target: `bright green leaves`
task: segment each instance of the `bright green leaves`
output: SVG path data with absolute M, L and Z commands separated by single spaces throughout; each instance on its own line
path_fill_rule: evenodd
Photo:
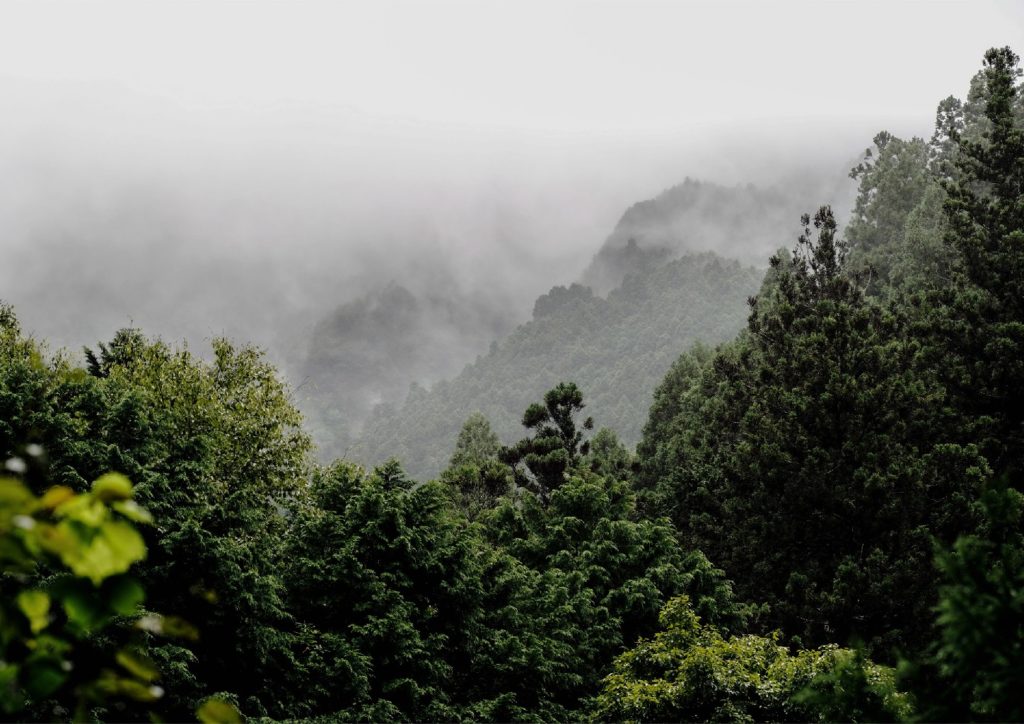
M 18 607 L 28 620 L 31 632 L 37 634 L 49 625 L 50 598 L 48 594 L 39 590 L 26 590 L 19 593 L 16 599 Z
M 37 499 L 22 482 L 13 478 L 0 478 L 0 534 L 4 535 L 0 547 L 0 558 L 5 564 L 21 566 L 48 555 L 55 557 L 76 576 L 87 578 L 97 586 L 110 577 L 126 571 L 147 554 L 143 539 L 132 523 L 125 520 L 108 505 L 108 501 L 115 501 L 128 511 L 133 520 L 146 520 L 146 512 L 127 498 L 131 493 L 131 486 L 124 477 L 107 475 L 98 480 L 91 493 L 77 495 L 67 487 L 54 487 Z
M 242 720 L 240 714 L 235 706 L 226 700 L 214 697 L 206 700 L 199 707 L 196 712 L 196 716 L 199 722 L 203 724 L 239 724 Z
M 132 500 L 117 500 L 110 505 L 113 509 L 132 522 L 143 524 L 150 524 L 154 521 L 150 512 Z
M 107 473 L 95 481 L 92 486 L 92 494 L 100 500 L 104 502 L 121 501 L 129 500 L 132 496 L 132 487 L 130 481 L 123 475 L 116 473 Z
M 715 628 L 702 624 L 685 595 L 669 601 L 661 613 L 662 631 L 618 657 L 600 695 L 594 701 L 594 718 L 604 721 L 826 721 L 831 720 L 890 721 L 907 719 L 913 712 L 909 697 L 896 689 L 894 670 L 868 662 L 854 652 L 830 646 L 793 653 L 779 644 L 776 637 L 743 636 L 723 637 Z M 829 708 L 833 702 L 843 702 L 843 709 Z
M 106 668 L 95 674 L 102 662 L 79 643 L 106 625 L 113 617 L 136 615 L 145 595 L 140 584 L 123 573 L 147 555 L 144 541 L 132 523 L 112 506 L 127 506 L 137 519 L 148 515 L 131 500 L 132 488 L 126 477 L 108 474 L 96 481 L 90 493 L 77 494 L 68 487 L 53 487 L 37 498 L 21 480 L 12 477 L 0 478 L 0 561 L 4 571 L 19 572 L 21 577 L 7 579 L 16 586 L 10 601 L 0 602 L 0 708 L 10 715 L 19 712 L 28 703 L 58 696 L 63 687 L 73 687 L 81 705 L 100 703 L 110 696 L 124 696 L 145 702 L 155 701 L 163 692 L 152 684 L 160 674 L 142 654 L 124 649 L 116 655 L 123 674 Z M 43 574 L 51 580 L 44 588 L 32 583 L 31 574 Z
M 79 521 L 63 521 L 58 526 L 58 536 L 49 540 L 50 550 L 59 554 L 62 560 L 75 575 L 88 578 L 97 586 L 109 577 L 126 571 L 134 563 L 145 558 L 146 550 L 142 537 L 135 528 L 126 522 L 105 520 L 90 530 Z
M 32 502 L 30 508 L 48 513 L 37 520 L 33 518 L 30 525 L 23 519 L 23 543 L 29 551 L 40 550 L 59 557 L 61 561 L 74 575 L 88 579 L 97 586 L 110 577 L 124 572 L 146 556 L 145 542 L 132 523 L 119 519 L 110 506 L 111 502 L 127 503 L 131 493 L 131 485 L 124 476 L 109 474 L 97 480 L 91 493 L 76 495 L 66 488 L 56 488 L 45 494 L 41 500 Z M 146 517 L 139 507 L 129 508 L 135 518 Z
M 116 660 L 119 665 L 136 678 L 144 682 L 153 682 L 160 678 L 160 672 L 152 660 L 140 651 L 129 649 L 123 649 L 116 654 Z

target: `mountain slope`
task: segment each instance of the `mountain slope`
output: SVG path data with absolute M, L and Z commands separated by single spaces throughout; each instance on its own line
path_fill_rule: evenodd
M 791 187 L 724 186 L 687 178 L 684 182 L 664 191 L 654 198 L 636 203 L 627 210 L 583 274 L 581 281 L 602 296 L 619 285 L 627 274 L 647 271 L 685 253 L 712 251 L 726 257 L 761 266 L 779 246 L 788 246 L 800 215 L 807 211 L 806 200 L 815 196 Z
M 403 406 L 380 405 L 365 427 L 362 437 L 348 454 L 367 463 L 397 456 L 416 478 L 435 476 L 446 463 L 464 419 L 477 410 L 488 417 L 499 436 L 508 443 L 520 434 L 519 418 L 527 405 L 562 380 L 574 381 L 583 389 L 589 412 L 600 426 L 612 427 L 628 445 L 638 441 L 654 388 L 680 353 L 699 340 L 713 344 L 733 337 L 747 318 L 746 298 L 758 290 L 763 272 L 711 254 L 692 254 L 628 277 L 604 299 L 583 286 L 557 287 L 537 301 L 532 318 L 452 380 L 439 383 L 428 391 L 415 385 Z

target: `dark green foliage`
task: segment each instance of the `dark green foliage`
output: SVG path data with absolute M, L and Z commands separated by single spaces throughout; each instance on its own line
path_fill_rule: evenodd
M 283 609 L 275 546 L 283 527 L 282 511 L 303 481 L 309 440 L 298 428 L 300 420 L 274 370 L 252 348 L 237 349 L 221 339 L 214 342 L 213 359 L 207 362 L 146 339 L 136 330 L 124 330 L 92 357 L 92 375 L 61 357 L 47 359 L 39 346 L 21 336 L 11 314 L 0 333 L 0 454 L 11 455 L 15 443 L 45 441 L 52 482 L 80 491 L 107 469 L 122 470 L 137 482 L 136 495 L 161 523 L 144 532 L 149 555 L 139 574 L 155 610 L 188 618 L 204 631 L 200 641 L 162 644 L 151 652 L 163 673 L 170 710 L 189 717 L 202 698 L 217 691 L 233 692 L 251 714 L 286 706 L 275 699 L 276 689 L 264 685 L 283 662 L 288 615 Z
M 950 290 L 932 296 L 934 311 L 927 319 L 941 360 L 935 359 L 961 408 L 972 418 L 992 421 L 981 444 L 997 469 L 1019 471 L 1024 449 L 1024 125 L 1021 118 L 1022 99 L 1015 83 L 1020 74 L 1017 56 L 1008 48 L 988 50 L 982 78 L 985 90 L 984 117 L 987 122 L 978 138 L 961 137 L 953 180 L 945 182 L 946 244 L 957 252 L 964 272 Z
M 920 645 L 926 634 L 930 590 L 931 533 L 949 541 L 969 523 L 969 504 L 986 465 L 970 446 L 934 441 L 934 431 L 949 429 L 940 386 L 910 370 L 917 346 L 901 337 L 899 318 L 867 300 L 857 278 L 845 272 L 846 246 L 827 207 L 815 217 L 816 239 L 806 230 L 789 263 L 773 258 L 777 278 L 770 305 L 754 302 L 746 335 L 705 366 L 685 357 L 658 395 L 642 450 L 644 484 L 654 493 L 654 509 L 670 514 L 688 546 L 704 550 L 735 579 L 740 596 L 771 605 L 770 623 L 812 645 L 859 636 L 884 654 L 894 645 Z
M 658 557 L 677 559 L 670 533 L 663 532 L 656 543 L 650 535 L 620 533 L 620 558 L 607 560 L 588 553 L 592 568 L 581 571 L 568 552 L 558 549 L 567 539 L 545 540 L 545 551 L 535 552 L 536 539 L 514 542 L 523 525 L 513 523 L 505 545 L 491 546 L 479 537 L 479 529 L 465 525 L 437 483 L 414 488 L 393 464 L 366 476 L 360 469 L 341 462 L 315 476 L 308 501 L 300 506 L 288 540 L 286 578 L 295 615 L 301 622 L 293 682 L 306 695 L 299 715 L 332 714 L 349 719 L 565 719 L 593 689 L 599 668 L 622 637 L 622 611 L 636 610 L 645 596 L 655 596 L 654 608 L 661 604 L 657 586 L 673 569 L 646 570 Z M 707 607 L 729 613 L 728 586 L 709 565 L 703 575 Z M 521 518 L 510 500 L 488 515 L 487 531 L 508 530 L 500 521 Z M 609 574 L 633 581 L 614 596 L 606 580 Z M 557 557 L 561 565 L 538 564 L 536 554 Z
M 480 412 L 471 414 L 464 424 L 456 443 L 455 449 L 449 464 L 451 468 L 469 464 L 479 465 L 489 460 L 497 458 L 501 445 L 498 437 L 492 430 L 489 422 Z
M 539 574 L 556 575 L 569 604 L 560 616 L 579 634 L 573 636 L 573 671 L 579 678 L 559 694 L 559 703 L 571 711 L 592 692 L 614 653 L 655 630 L 657 613 L 671 595 L 689 593 L 703 615 L 721 628 L 736 630 L 743 626 L 752 610 L 734 601 L 730 582 L 699 552 L 685 552 L 678 547 L 673 528 L 664 520 L 646 520 L 637 515 L 635 496 L 629 483 L 615 477 L 616 463 L 625 455 L 612 434 L 599 435 L 601 446 L 596 453 L 581 451 L 581 435 L 572 416 L 583 407 L 582 396 L 574 384 L 562 384 L 547 393 L 544 405 L 530 405 L 523 419 L 524 426 L 537 434 L 518 446 L 519 450 L 531 449 L 536 439 L 551 441 L 542 446 L 559 449 L 558 466 L 534 463 L 528 468 L 538 481 L 520 489 L 520 496 L 507 498 L 482 518 L 485 536 L 496 546 Z
M 935 720 L 1019 721 L 1024 719 L 1024 702 L 1020 695 L 1020 683 L 1024 678 L 1024 495 L 1002 481 L 987 487 L 979 502 L 982 521 L 977 530 L 958 539 L 953 546 L 939 550 L 936 559 L 940 580 L 936 640 L 922 664 L 916 668 L 908 683 L 916 688 L 926 717 Z
M 449 466 L 438 479 L 450 492 L 456 503 L 470 520 L 475 520 L 481 512 L 494 506 L 501 497 L 511 491 L 513 484 L 512 470 L 498 459 L 501 446 L 497 437 L 492 431 L 488 421 L 479 413 L 475 413 L 467 419 L 461 431 Z
M 545 394 L 544 403 L 532 403 L 522 417 L 522 425 L 533 434 L 512 446 L 500 450 L 500 459 L 512 467 L 518 485 L 535 493 L 544 504 L 548 501 L 552 492 L 561 486 L 569 469 L 578 466 L 581 456 L 588 452 L 589 444 L 583 441 L 583 431 L 593 429 L 593 419 L 588 417 L 582 422 L 581 429 L 577 428 L 575 415 L 584 408 L 582 393 L 574 383 L 561 383 Z
M 855 266 L 869 271 L 870 291 L 882 289 L 891 283 L 895 256 L 903 243 L 904 227 L 910 214 L 917 208 L 933 182 L 929 169 L 931 147 L 918 137 L 905 141 L 883 131 L 874 138 L 875 151 L 869 148 L 866 152 L 864 161 L 851 171 L 851 177 L 860 180 L 859 192 L 846 235 L 854 254 Z
M 678 358 L 656 390 L 641 443 L 638 446 L 637 453 L 643 458 L 651 459 L 656 452 L 655 442 L 667 439 L 671 436 L 670 427 L 681 412 L 681 401 L 686 392 L 693 388 L 713 356 L 712 350 L 706 346 L 698 344 Z
M 358 468 L 340 463 L 315 477 L 308 502 L 298 508 L 284 555 L 289 562 L 285 575 L 293 613 L 311 627 L 304 635 L 318 655 L 297 672 L 297 687 L 311 686 L 300 714 L 343 712 L 350 719 L 449 719 L 453 716 L 449 697 L 460 689 L 452 677 L 466 675 L 480 595 L 479 573 L 474 561 L 471 537 L 448 506 L 442 489 L 434 484 L 415 489 L 397 466 L 385 466 L 368 477 Z
M 552 493 L 547 507 L 529 493 L 518 503 L 507 499 L 484 519 L 487 538 L 541 576 L 553 576 L 567 597 L 559 615 L 572 630 L 572 670 L 579 679 L 560 693 L 560 702 L 572 711 L 582 697 L 591 695 L 613 654 L 653 631 L 660 608 L 670 596 L 685 592 L 691 595 L 704 615 L 722 627 L 738 630 L 747 618 L 748 609 L 734 603 L 730 582 L 698 552 L 688 553 L 678 548 L 673 530 L 667 521 L 639 520 L 628 484 L 590 473 L 576 472 Z
M 589 441 L 589 448 L 582 462 L 584 467 L 600 475 L 611 477 L 620 480 L 631 480 L 637 464 L 636 456 L 621 443 L 614 431 L 607 428 L 600 428 Z
M 205 692 L 228 691 L 238 694 L 243 708 L 256 714 L 282 705 L 260 680 L 275 670 L 285 639 L 280 630 L 287 620 L 277 576 L 274 543 L 283 529 L 282 509 L 301 484 L 309 441 L 298 428 L 299 419 L 274 371 L 254 349 L 236 349 L 223 340 L 215 340 L 211 363 L 199 362 L 186 351 L 174 352 L 164 345 L 137 339 L 113 362 L 103 384 L 106 395 L 120 400 L 112 407 L 117 415 L 127 402 L 132 413 L 117 420 L 112 450 L 140 483 L 139 496 L 162 522 L 162 531 L 151 540 L 152 555 L 143 576 L 159 610 L 187 616 L 204 630 L 202 641 L 188 652 L 170 649 L 157 655 L 167 657 L 166 668 L 183 676 L 175 691 L 196 697 L 182 703 L 192 709 Z
M 449 490 L 457 504 L 469 520 L 475 520 L 485 510 L 492 508 L 500 498 L 510 492 L 514 484 L 514 477 L 508 466 L 494 458 L 475 463 L 467 463 L 449 468 L 442 472 L 439 482 Z

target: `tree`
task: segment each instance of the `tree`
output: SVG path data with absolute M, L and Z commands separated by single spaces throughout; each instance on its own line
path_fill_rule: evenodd
M 449 463 L 449 467 L 457 467 L 466 464 L 473 464 L 478 465 L 489 460 L 496 459 L 501 446 L 500 441 L 497 436 L 492 430 L 489 422 L 482 413 L 474 412 L 465 422 L 459 434 L 455 450 Z
M 355 720 L 566 719 L 570 712 L 556 702 L 580 680 L 574 646 L 584 634 L 569 623 L 570 613 L 588 601 L 572 597 L 562 575 L 532 571 L 511 556 L 487 545 L 453 508 L 442 486 L 432 483 L 415 487 L 393 463 L 368 475 L 358 467 L 340 461 L 314 475 L 308 498 L 299 506 L 288 536 L 286 577 L 292 609 L 299 621 L 294 670 L 287 678 L 300 705 L 293 713 L 303 716 L 327 715 Z
M 771 260 L 777 275 L 769 305 L 754 298 L 746 334 L 694 374 L 700 378 L 677 397 L 675 419 L 654 423 L 644 445 L 642 484 L 654 492 L 653 512 L 672 516 L 687 547 L 703 550 L 735 580 L 740 598 L 765 601 L 772 610 L 767 622 L 807 645 L 863 639 L 875 653 L 888 654 L 894 646 L 922 646 L 927 636 L 927 607 L 935 585 L 928 571 L 932 535 L 949 542 L 970 523 L 970 502 L 987 469 L 977 450 L 960 440 L 941 437 L 959 418 L 943 404 L 943 390 L 931 374 L 913 368 L 917 344 L 907 338 L 900 315 L 865 298 L 862 279 L 845 268 L 849 249 L 826 206 L 815 217 L 816 239 L 807 227 L 789 261 Z
M 568 470 L 578 464 L 581 455 L 586 455 L 589 445 L 583 441 L 583 431 L 593 429 L 593 418 L 586 418 L 579 430 L 574 416 L 584 408 L 582 393 L 574 383 L 561 383 L 545 394 L 544 403 L 532 403 L 525 412 L 521 421 L 524 427 L 533 431 L 533 435 L 500 452 L 501 459 L 512 467 L 519 485 L 536 493 L 542 502 L 546 502 L 553 491 L 563 484 Z
M 874 137 L 875 150 L 866 149 L 864 161 L 851 171 L 850 176 L 860 182 L 857 198 L 846 236 L 851 249 L 853 266 L 866 272 L 868 292 L 876 293 L 887 287 L 891 280 L 894 252 L 900 246 L 906 221 L 911 212 L 919 205 L 926 191 L 934 182 L 929 167 L 931 148 L 924 140 L 917 138 L 905 141 L 884 131 Z
M 52 482 L 80 492 L 106 470 L 121 470 L 137 482 L 136 496 L 160 521 L 160 527 L 144 530 L 149 555 L 138 573 L 156 610 L 186 616 L 204 630 L 201 641 L 163 642 L 150 652 L 160 665 L 169 695 L 166 701 L 171 716 L 190 717 L 203 699 L 219 691 L 235 693 L 249 713 L 288 712 L 288 702 L 276 701 L 278 689 L 268 684 L 288 661 L 280 658 L 287 650 L 288 615 L 283 606 L 277 548 L 290 500 L 304 483 L 309 438 L 300 430 L 300 419 L 276 373 L 254 348 L 237 348 L 223 340 L 215 340 L 212 359 L 206 362 L 158 341 L 152 343 L 136 330 L 122 330 L 92 358 L 91 371 L 76 367 L 63 355 L 47 358 L 39 344 L 22 336 L 11 313 L 5 313 L 0 339 L 0 456 L 13 454 L 19 441 L 45 442 Z
M 203 629 L 202 639 L 185 647 L 165 647 L 153 652 L 171 679 L 181 713 L 191 712 L 206 695 L 219 691 L 234 692 L 246 713 L 287 712 L 288 703 L 276 700 L 277 688 L 266 685 L 288 661 L 280 659 L 287 647 L 287 620 L 278 571 L 277 545 L 284 527 L 283 512 L 304 481 L 309 440 L 299 427 L 301 418 L 274 370 L 254 348 L 236 348 L 225 340 L 214 340 L 212 361 L 207 362 L 136 334 L 119 334 L 99 360 L 106 375 L 97 381 L 106 404 L 92 414 L 107 458 L 139 480 L 139 497 L 161 521 L 161 529 L 150 536 L 150 559 L 141 574 L 153 601 L 164 611 L 186 616 Z M 68 457 L 58 461 L 78 470 L 90 461 Z
M 475 520 L 481 512 L 494 506 L 500 497 L 511 491 L 513 484 L 513 477 L 507 465 L 500 462 L 498 456 L 501 447 L 499 439 L 493 432 L 487 419 L 480 413 L 474 413 L 465 422 L 461 431 L 449 466 L 441 475 L 440 480 L 451 492 L 457 504 L 471 520 Z
M 621 480 L 631 480 L 633 474 L 636 461 L 635 455 L 620 442 L 615 432 L 608 428 L 601 427 L 589 442 L 589 450 L 582 460 L 582 465 L 592 471 L 600 475 Z
M 703 624 L 685 595 L 671 599 L 660 613 L 662 631 L 616 658 L 613 672 L 604 679 L 602 692 L 594 699 L 593 717 L 602 721 L 897 721 L 905 719 L 913 712 L 909 697 L 896 689 L 894 670 L 862 660 L 856 652 L 831 646 L 792 653 L 778 642 L 778 637 L 740 636 L 724 637 L 713 627 Z
M 927 301 L 935 313 L 928 316 L 923 326 L 934 347 L 934 363 L 965 416 L 984 423 L 978 439 L 995 469 L 1019 472 L 1024 448 L 1024 202 L 1024 129 L 1021 118 L 1023 104 L 1015 81 L 1020 75 L 1017 56 L 1007 47 L 986 52 L 982 74 L 985 123 L 978 135 L 957 137 L 959 151 L 954 164 L 956 173 L 943 183 L 947 197 L 944 205 L 946 244 L 957 253 L 963 272 L 950 288 L 938 291 Z

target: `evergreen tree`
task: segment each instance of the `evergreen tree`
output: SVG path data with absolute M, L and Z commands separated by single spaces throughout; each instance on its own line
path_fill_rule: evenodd
M 466 464 L 474 464 L 478 465 L 488 460 L 496 459 L 501 446 L 498 437 L 492 430 L 489 422 L 482 413 L 476 412 L 469 417 L 464 424 L 457 440 L 455 450 L 449 464 L 451 468 Z
M 1017 56 L 1008 48 L 988 50 L 983 71 L 985 125 L 978 138 L 960 137 L 955 177 L 945 183 L 946 244 L 959 255 L 963 271 L 951 288 L 928 299 L 935 312 L 927 318 L 928 332 L 936 338 L 934 363 L 966 417 L 989 423 L 980 441 L 995 469 L 1020 471 L 1020 460 L 1024 459 L 1024 127 L 1021 120 L 1022 103 L 1016 81 L 1020 74 Z
M 522 425 L 534 434 L 499 452 L 501 459 L 512 467 L 519 485 L 537 494 L 540 500 L 546 503 L 552 492 L 562 485 L 569 469 L 577 465 L 581 455 L 586 455 L 589 446 L 583 439 L 583 431 L 593 429 L 593 419 L 588 417 L 578 429 L 574 416 L 584 408 L 582 393 L 574 383 L 561 383 L 544 395 L 544 404 L 532 403 L 522 417 Z
M 942 389 L 934 380 L 911 369 L 917 346 L 905 337 L 901 317 L 865 299 L 862 281 L 845 269 L 848 250 L 827 207 L 815 216 L 816 240 L 806 228 L 788 264 L 776 256 L 771 262 L 778 275 L 769 305 L 754 300 L 746 334 L 700 371 L 699 381 L 681 389 L 674 421 L 653 423 L 645 443 L 642 482 L 654 493 L 655 510 L 668 513 L 679 527 L 685 545 L 705 551 L 735 579 L 740 597 L 767 602 L 773 610 L 768 622 L 808 644 L 845 643 L 856 635 L 885 656 L 893 646 L 922 646 L 927 634 L 927 610 L 935 586 L 928 572 L 933 534 L 949 542 L 969 524 L 973 491 L 986 467 L 972 447 L 936 438 L 934 431 L 950 429 L 949 411 L 942 405 Z
M 487 419 L 480 413 L 473 413 L 464 424 L 448 468 L 440 475 L 440 480 L 451 492 L 457 504 L 470 520 L 475 520 L 481 512 L 494 506 L 500 497 L 512 490 L 513 476 L 507 465 L 499 461 L 498 457 L 501 447 L 499 439 L 493 432 Z

